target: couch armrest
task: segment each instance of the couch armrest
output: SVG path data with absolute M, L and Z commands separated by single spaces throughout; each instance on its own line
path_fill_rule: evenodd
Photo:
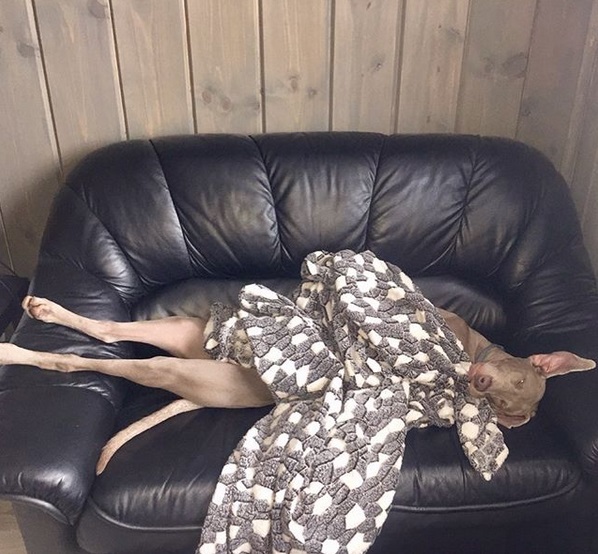
M 585 471 L 594 477 L 598 477 L 598 368 L 588 372 L 568 375 L 560 378 L 550 380 L 547 387 L 547 391 L 541 405 L 541 409 L 551 418 L 557 429 L 561 430 L 577 451 L 580 464 Z
M 595 369 L 552 378 L 548 380 L 546 393 L 540 404 L 539 410 L 544 415 L 550 418 L 556 430 L 570 443 L 577 453 L 580 466 L 591 476 L 598 477 L 598 368 Z M 544 334 L 526 342 L 523 354 L 568 350 L 587 358 L 592 359 L 598 363 L 598 324 L 595 328 L 559 334 Z
M 95 476 L 95 466 L 101 450 L 113 432 L 116 416 L 129 387 L 125 380 L 101 375 L 91 372 L 61 373 L 26 366 L 11 365 L 0 367 L 0 495 L 16 500 L 36 504 L 62 522 L 72 523 L 77 520 Z M 94 357 L 104 357 L 103 347 L 99 347 Z M 91 345 L 84 350 L 88 356 L 93 352 Z M 81 349 L 80 341 L 73 343 Z
M 101 449 L 112 433 L 116 415 L 129 388 L 128 381 L 92 372 L 61 373 L 20 365 L 0 365 L 0 496 L 37 505 L 62 522 L 74 523 L 80 514 L 95 476 L 95 466 Z M 129 309 L 109 285 L 93 279 L 75 268 L 57 278 L 47 274 L 35 279 L 32 286 L 34 294 L 51 298 L 78 313 L 101 319 L 129 320 Z M 12 341 L 20 346 L 35 350 L 53 352 L 71 352 L 94 358 L 131 358 L 134 354 L 130 343 L 104 344 L 81 333 L 58 325 L 45 324 L 24 315 Z M 58 287 L 55 282 L 72 285 Z
M 16 500 L 31 503 L 43 509 L 60 521 L 72 524 L 77 520 L 95 476 L 94 468 L 101 449 L 112 431 L 114 423 L 114 407 L 103 397 L 92 391 L 77 387 L 55 386 L 11 390 L 0 392 L 0 479 L 1 495 Z

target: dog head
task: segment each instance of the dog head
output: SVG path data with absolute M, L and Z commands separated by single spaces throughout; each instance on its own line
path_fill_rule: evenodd
M 517 358 L 505 355 L 493 360 L 472 363 L 469 372 L 469 393 L 475 397 L 485 397 L 497 415 L 499 424 L 509 428 L 521 426 L 529 421 L 535 414 L 539 403 L 545 392 L 547 378 L 572 372 L 592 369 L 597 365 L 594 361 L 577 356 L 569 352 L 556 352 L 549 354 L 539 354 L 523 358 Z

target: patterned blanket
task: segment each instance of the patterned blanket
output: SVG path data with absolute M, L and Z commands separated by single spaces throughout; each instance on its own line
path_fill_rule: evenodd
M 380 260 L 370 252 L 343 251 L 336 253 L 316 252 L 309 255 L 302 265 L 302 282 L 293 301 L 259 285 L 248 285 L 240 292 L 240 310 L 214 305 L 205 344 L 215 357 L 256 369 L 277 400 L 274 409 L 248 431 L 224 466 L 205 521 L 198 553 L 362 553 L 370 547 L 384 523 L 396 490 L 408 430 L 415 427 L 456 425 L 464 452 L 474 468 L 488 480 L 503 463 L 508 453 L 488 402 L 467 395 L 468 357 L 438 312 L 400 269 Z

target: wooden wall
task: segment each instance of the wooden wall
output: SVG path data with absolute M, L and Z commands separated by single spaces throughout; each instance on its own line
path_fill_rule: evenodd
M 63 177 L 84 154 L 101 145 L 130 138 L 192 132 L 228 132 L 251 133 L 302 130 L 363 130 L 384 132 L 464 132 L 514 137 L 538 147 L 551 158 L 570 184 L 582 218 L 587 243 L 598 266 L 598 0 L 0 0 L 0 258 L 23 274 L 31 274 L 49 204 Z

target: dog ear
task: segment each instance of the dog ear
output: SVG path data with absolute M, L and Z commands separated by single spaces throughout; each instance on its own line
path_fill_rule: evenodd
M 498 412 L 496 412 L 497 419 L 499 424 L 507 428 L 519 427 L 525 424 L 530 421 L 531 417 L 535 416 L 535 411 L 531 413 L 526 415 L 510 415 Z
M 560 351 L 549 354 L 539 354 L 533 355 L 528 358 L 532 365 L 540 369 L 542 374 L 547 378 L 565 374 L 571 372 L 585 371 L 595 368 L 596 364 L 593 360 L 582 358 L 572 353 L 564 351 Z

